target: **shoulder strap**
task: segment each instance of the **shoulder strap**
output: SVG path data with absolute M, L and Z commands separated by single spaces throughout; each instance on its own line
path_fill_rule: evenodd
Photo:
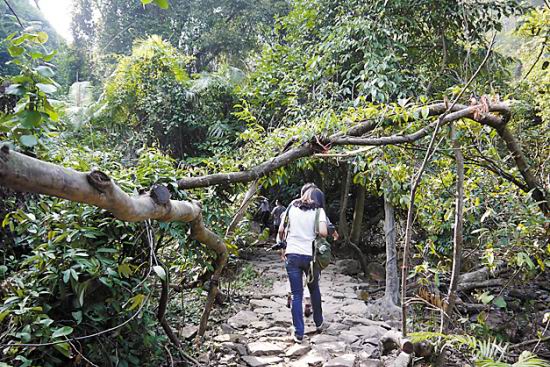
M 288 232 L 290 225 L 289 216 L 289 212 L 292 206 L 293 205 L 289 205 L 285 211 L 285 216 L 283 224 L 283 228 L 285 229 L 285 241 L 288 236 Z
M 317 208 L 315 214 L 314 231 L 316 238 L 319 234 L 319 224 L 320 208 Z

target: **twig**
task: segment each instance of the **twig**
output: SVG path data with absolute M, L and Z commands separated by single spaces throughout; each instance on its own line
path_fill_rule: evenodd
M 550 340 L 550 336 L 546 336 L 546 337 L 534 339 L 526 341 L 510 346 L 510 349 L 516 349 L 541 342 L 545 342 Z
M 167 345 L 164 345 L 164 347 L 167 352 L 170 359 L 171 366 L 173 367 L 174 365 L 174 361 L 171 353 Z
M 327 158 L 337 157 L 341 157 L 342 158 L 355 156 L 373 149 L 377 147 L 374 146 L 369 146 L 369 147 L 341 153 L 331 153 L 333 154 L 327 153 L 322 153 L 314 154 L 314 157 Z
M 80 357 L 86 361 L 89 364 L 94 367 L 99 367 L 99 366 L 95 364 L 84 356 L 72 342 L 67 338 L 65 338 L 68 343 L 73 349 L 76 353 L 80 355 Z
M 178 351 L 182 357 L 193 363 L 194 365 L 198 366 L 202 365 L 197 360 L 190 356 L 188 354 L 181 350 L 178 350 Z
M 541 50 L 540 51 L 534 62 L 531 66 L 530 68 L 524 76 L 523 75 L 522 81 L 526 79 L 532 71 L 540 59 L 543 54 L 547 44 L 548 36 L 547 34 L 542 44 Z
M 20 19 L 16 13 L 7 0 L 4 0 L 4 1 L 17 20 L 22 29 L 24 27 Z
M 428 162 L 432 155 L 435 142 L 441 123 L 445 117 L 453 108 L 473 81 L 477 76 L 487 61 L 491 53 L 495 41 L 496 33 L 494 33 L 486 55 L 476 71 L 454 99 L 452 103 L 438 119 L 422 164 L 417 174 L 411 177 L 412 181 L 406 227 L 405 234 L 405 240 L 403 252 L 401 301 L 402 303 L 402 328 L 403 336 L 406 337 L 406 323 L 407 319 L 406 314 L 407 309 L 406 296 L 409 248 L 411 236 L 413 217 L 414 203 L 417 189 Z

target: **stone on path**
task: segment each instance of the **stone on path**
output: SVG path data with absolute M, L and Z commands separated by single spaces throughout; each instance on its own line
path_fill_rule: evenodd
M 354 259 L 343 259 L 342 260 L 338 260 L 335 264 L 336 270 L 346 275 L 356 275 L 363 272 L 362 271 L 361 265 L 359 261 Z
M 295 344 L 292 346 L 286 351 L 285 356 L 288 357 L 299 357 L 303 355 L 311 350 L 311 347 L 308 345 Z
M 357 358 L 356 355 L 352 354 L 346 354 L 344 355 L 343 355 L 328 361 L 324 366 L 325 367 L 354 367 Z
M 190 326 L 186 326 L 181 329 L 180 330 L 180 337 L 184 339 L 189 339 L 193 338 L 196 334 L 198 329 L 198 327 L 194 325 L 188 325 Z
M 293 362 L 290 366 L 293 367 L 303 367 L 322 366 L 323 364 L 326 360 L 326 358 L 322 356 L 317 352 L 315 351 L 311 351 L 297 361 Z
M 255 356 L 262 356 L 277 355 L 283 352 L 283 349 L 279 346 L 275 344 L 267 342 L 254 342 L 248 344 L 247 347 L 250 355 Z
M 280 308 L 280 304 L 277 303 L 268 299 L 251 299 L 250 301 L 250 305 L 253 309 L 260 308 Z
M 337 341 L 333 342 L 327 342 L 315 345 L 315 349 L 319 351 L 323 351 L 327 352 L 331 354 L 338 354 L 343 353 L 345 352 L 347 348 L 347 344 L 343 341 Z
M 379 360 L 372 359 L 368 359 L 360 362 L 359 367 L 384 367 L 384 364 Z
M 379 338 L 385 334 L 387 330 L 381 327 L 377 326 L 370 326 L 358 325 L 350 328 L 349 333 L 352 334 L 362 337 L 364 339 Z
M 250 325 L 252 322 L 259 321 L 258 316 L 257 314 L 251 311 L 247 311 L 243 310 L 238 312 L 235 316 L 231 317 L 228 321 L 229 325 L 237 329 L 245 327 Z
M 282 362 L 282 358 L 275 356 L 265 357 L 247 356 L 243 356 L 242 359 L 246 362 L 248 366 L 253 367 L 259 367 L 268 366 L 277 363 Z
M 363 301 L 356 301 L 352 303 L 345 306 L 341 308 L 342 312 L 352 315 L 365 315 L 368 309 L 366 305 Z

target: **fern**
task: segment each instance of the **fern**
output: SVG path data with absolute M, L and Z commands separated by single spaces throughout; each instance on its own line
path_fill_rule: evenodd
M 447 335 L 439 332 L 418 332 L 410 334 L 410 338 L 413 343 L 417 343 L 426 340 L 434 341 L 436 345 L 436 351 L 448 346 L 456 348 L 464 347 L 470 350 L 476 357 L 475 366 L 478 367 L 550 367 L 550 362 L 544 360 L 539 358 L 534 354 L 527 351 L 522 352 L 517 362 L 512 365 L 502 361 L 506 354 L 508 347 L 508 343 L 500 343 L 495 339 L 479 340 L 473 336 L 467 335 L 457 335 L 451 334 Z

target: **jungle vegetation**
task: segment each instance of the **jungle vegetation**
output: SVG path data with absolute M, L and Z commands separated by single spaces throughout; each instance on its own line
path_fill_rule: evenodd
M 254 243 L 258 234 L 253 230 L 254 194 L 290 201 L 303 182 L 314 182 L 327 194 L 328 214 L 340 229 L 337 253 L 359 257 L 366 276 L 375 262 L 386 266 L 386 296 L 375 301 L 403 316 L 403 333 L 473 358 L 471 343 L 507 343 L 510 347 L 496 362 L 496 355 L 485 355 L 482 366 L 515 361 L 524 348 L 549 359 L 550 285 L 550 142 L 549 3 L 514 0 L 337 0 L 73 0 L 72 43 L 65 42 L 42 16 L 33 1 L 0 1 L 0 366 L 53 366 L 84 363 L 81 356 L 113 366 L 162 365 L 167 349 L 187 349 L 193 343 L 179 340 L 172 330 L 186 324 L 197 325 L 199 342 L 207 329 L 209 315 L 223 291 L 225 269 Z M 189 304 L 182 310 L 180 294 Z M 427 312 L 425 302 L 437 310 Z

